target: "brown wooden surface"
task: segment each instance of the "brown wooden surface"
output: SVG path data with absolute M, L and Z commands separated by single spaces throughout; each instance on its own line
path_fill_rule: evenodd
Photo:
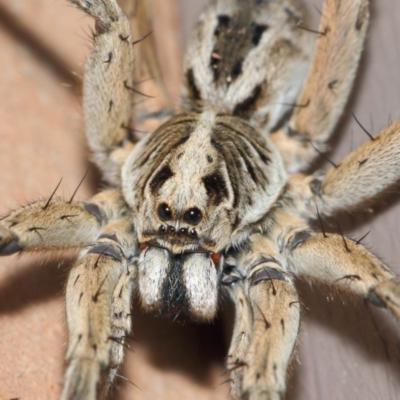
M 61 0 L 0 0 L 0 214 L 33 199 L 48 196 L 63 176 L 63 182 L 58 194 L 67 196 L 71 194 L 88 167 L 88 153 L 83 133 L 79 97 L 79 79 L 70 71 L 80 71 L 88 48 L 87 32 L 90 21 Z M 346 306 L 337 295 L 334 301 L 317 287 L 299 284 L 305 308 L 296 372 L 290 382 L 290 400 L 400 399 L 400 364 L 399 349 L 400 329 L 385 311 L 366 308 L 362 302 L 348 301 Z M 62 382 L 63 358 L 67 338 L 63 306 L 63 295 L 70 255 L 53 257 L 24 255 L 0 259 L 0 399 L 43 400 L 57 399 Z M 223 380 L 223 344 L 218 326 L 181 325 L 167 320 L 144 315 L 135 309 L 133 327 L 137 342 L 130 343 L 135 353 L 128 352 L 123 374 L 140 386 L 139 390 L 119 380 L 120 391 L 114 397 L 122 399 L 227 399 L 227 384 L 213 389 Z M 400 1 L 381 0 L 372 3 L 372 20 L 362 67 L 353 96 L 335 140 L 339 144 L 330 157 L 336 161 L 368 138 L 351 117 L 352 110 L 368 130 L 375 133 L 391 120 L 400 117 Z M 392 201 L 387 210 L 363 222 L 348 217 L 340 222 L 347 228 L 358 227 L 351 234 L 358 237 L 371 230 L 364 242 L 400 275 L 400 204 Z M 78 197 L 85 198 L 93 194 L 98 186 L 97 176 L 93 171 L 79 192 Z M 188 27 L 197 2 L 180 0 L 185 12 L 184 26 Z M 310 10 L 317 18 L 320 1 L 310 1 Z

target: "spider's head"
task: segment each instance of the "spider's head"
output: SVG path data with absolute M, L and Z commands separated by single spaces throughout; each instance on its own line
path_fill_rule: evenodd
M 279 156 L 274 148 L 243 120 L 230 116 L 218 116 L 210 112 L 178 115 L 162 126 L 137 147 L 128 158 L 123 169 L 123 188 L 124 196 L 136 215 L 135 225 L 142 250 L 141 259 L 144 275 L 153 269 L 152 281 L 157 280 L 158 290 L 152 287 L 151 291 L 163 304 L 167 303 L 163 294 L 163 280 L 176 265 L 180 265 L 179 276 L 187 293 L 191 286 L 189 275 L 186 280 L 184 271 L 194 269 L 192 275 L 196 276 L 192 291 L 198 291 L 198 287 L 205 288 L 201 296 L 214 297 L 209 294 L 215 291 L 215 297 L 207 307 L 199 301 L 190 310 L 196 314 L 204 314 L 205 308 L 215 308 L 219 254 L 230 245 L 240 243 L 248 234 L 248 228 L 264 215 L 275 201 L 286 181 L 286 176 Z M 201 279 L 201 267 L 208 271 Z M 140 287 L 142 292 L 148 289 Z M 144 282 L 143 276 L 139 283 Z

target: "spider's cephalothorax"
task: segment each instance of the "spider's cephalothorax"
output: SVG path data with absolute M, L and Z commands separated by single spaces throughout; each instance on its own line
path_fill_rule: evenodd
M 259 221 L 276 201 L 286 182 L 286 174 L 279 154 L 270 140 L 264 138 L 244 120 L 227 115 L 218 115 L 210 110 L 202 113 L 181 114 L 171 119 L 152 134 L 131 153 L 123 168 L 123 194 L 135 213 L 135 224 L 142 249 L 139 264 L 139 290 L 145 307 L 170 308 L 188 304 L 190 311 L 198 318 L 214 318 L 217 305 L 218 254 L 230 245 L 240 244 L 249 234 L 251 226 Z
M 83 97 L 86 132 L 93 155 L 109 187 L 86 202 L 67 201 L 51 196 L 10 213 L 0 220 L 0 254 L 79 247 L 82 251 L 69 276 L 65 297 L 69 331 L 68 364 L 62 400 L 96 400 L 104 388 L 109 387 L 123 358 L 124 341 L 131 328 L 131 298 L 136 292 L 144 309 L 177 314 L 182 310 L 199 321 L 215 318 L 220 293 L 229 295 L 235 307 L 235 321 L 227 364 L 232 395 L 237 398 L 279 400 L 284 396 L 286 372 L 294 353 L 300 322 L 300 306 L 293 276 L 319 281 L 359 296 L 377 306 L 386 307 L 400 320 L 400 280 L 376 257 L 358 242 L 337 234 L 315 229 L 315 221 L 372 202 L 400 179 L 400 120 L 392 124 L 326 172 L 305 173 L 326 146 L 347 101 L 361 54 L 368 23 L 368 0 L 325 0 L 314 51 L 307 77 L 305 73 L 313 47 L 312 36 L 297 28 L 303 15 L 295 0 L 214 0 L 199 19 L 184 65 L 182 108 L 176 114 L 164 91 L 151 39 L 144 40 L 150 28 L 147 1 L 122 1 L 131 8 L 132 25 L 115 0 L 69 0 L 95 18 L 94 48 L 86 65 Z M 147 103 L 135 102 L 134 129 L 149 132 L 137 145 L 131 140 L 132 96 L 144 96 L 138 85 L 147 85 Z M 140 62 L 131 44 L 145 47 Z

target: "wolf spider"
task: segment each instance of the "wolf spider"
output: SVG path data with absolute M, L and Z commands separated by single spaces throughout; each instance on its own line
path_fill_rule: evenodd
M 252 283 L 257 283 L 257 285 L 252 285 L 259 287 L 264 284 L 264 280 L 266 285 L 271 285 L 265 289 L 272 291 L 272 296 L 275 289 L 276 291 L 276 286 L 283 285 L 281 282 L 283 282 L 282 277 L 282 273 L 275 272 L 276 268 L 270 267 L 268 263 L 271 263 L 271 259 L 267 260 L 263 259 L 262 261 L 266 264 L 260 264 L 263 266 L 267 265 L 268 267 L 263 269 L 264 275 L 267 274 L 267 277 L 261 275 L 254 278 L 254 282 Z M 262 325 L 266 328 L 270 329 L 270 321 L 265 317 L 265 313 L 260 308 L 258 302 L 254 302 L 255 306 L 253 306 L 252 312 L 256 314 L 259 312 L 259 319 L 255 318 L 253 323 L 256 325 L 258 324 Z M 99 248 L 95 248 L 95 250 L 91 253 L 98 254 L 96 259 L 97 261 L 104 257 L 110 257 L 111 259 L 116 257 L 116 254 L 111 252 L 112 245 L 107 245 L 102 247 L 99 253 Z M 242 366 L 244 370 L 245 365 L 240 365 L 240 363 L 236 363 L 232 368 L 232 374 L 234 375 L 234 379 L 236 379 L 236 387 L 234 384 L 234 390 L 239 391 L 241 390 L 241 384 L 240 382 L 241 378 L 237 372 L 241 368 L 238 368 Z M 345 239 L 342 239 L 341 235 L 333 236 L 333 234 L 326 234 L 332 238 L 337 238 L 342 245 L 342 249 L 344 248 L 346 252 L 353 253 L 357 251 L 346 246 L 351 246 L 355 243 L 349 242 Z M 58 204 L 57 202 L 62 200 L 57 200 L 54 198 L 50 198 L 52 199 L 47 199 L 40 203 L 36 204 L 41 207 L 41 212 L 45 211 L 51 207 Z M 353 281 L 357 282 L 359 279 L 359 275 L 357 278 L 357 274 L 348 274 L 344 276 L 346 276 L 346 280 L 350 280 L 353 285 Z M 232 278 L 232 274 L 230 275 L 226 275 L 229 282 L 225 281 L 225 282 L 233 285 L 237 284 L 237 275 Z M 114 341 L 115 337 L 113 335 L 113 339 L 111 345 L 115 347 L 119 347 L 119 351 L 122 347 L 120 341 Z M 15 241 L 11 240 L 4 246 L 4 252 L 10 252 L 10 243 L 13 243 L 15 245 Z M 93 291 L 92 300 L 96 303 L 98 299 L 95 298 L 99 296 L 96 296 L 100 293 L 97 289 Z M 30 232 L 34 232 L 39 237 L 41 242 L 43 239 L 42 235 L 41 235 L 37 228 L 30 231 Z M 63 214 L 63 220 L 67 220 L 75 214 Z M 104 241 L 112 240 L 111 235 L 103 237 Z M 175 311 L 169 304 L 166 310 L 171 312 Z M 208 318 L 208 315 L 198 315 L 198 318 Z M 95 260 L 93 265 L 94 265 L 93 269 L 98 269 L 98 264 L 97 266 Z M 228 270 L 227 266 L 225 269 L 226 273 L 231 272 L 236 269 Z M 102 287 L 103 281 L 98 282 L 98 288 Z M 373 302 L 377 303 L 376 298 L 372 298 Z M 153 242 L 150 247 L 156 247 Z M 92 207 L 91 211 L 96 214 L 95 209 L 94 211 Z M 256 391 L 252 390 L 252 393 L 256 394 Z M 329 84 L 334 85 L 332 80 Z M 15 247 L 13 249 L 11 245 L 11 250 L 15 250 Z M 337 279 L 341 279 L 344 277 L 342 276 Z M 100 329 L 96 332 L 101 333 Z M 363 164 L 366 161 L 361 160 Z M 239 238 L 238 241 L 240 241 L 243 239 Z M 229 260 L 228 256 L 226 256 L 226 259 Z M 99 161 L 98 163 L 100 164 L 103 162 Z M 107 336 L 109 340 L 111 336 Z M 109 62 L 108 59 L 104 62 Z M 324 237 L 324 239 L 330 239 L 328 238 Z M 59 243 L 56 245 L 60 247 Z M 144 249 L 144 251 L 150 251 L 145 249 Z M 14 224 L 15 220 L 11 223 Z M 321 235 L 325 236 L 322 232 Z M 307 100 L 304 104 L 307 104 Z M 20 224 L 19 220 L 17 224 Z M 249 364 L 249 370 L 251 367 Z M 262 391 L 265 389 L 261 389 L 261 393 Z M 214 187 L 210 189 L 215 189 Z M 7 219 L 5 220 L 7 223 Z M 342 242 L 339 240 L 343 240 Z M 8 217 L 9 218 L 13 217 Z

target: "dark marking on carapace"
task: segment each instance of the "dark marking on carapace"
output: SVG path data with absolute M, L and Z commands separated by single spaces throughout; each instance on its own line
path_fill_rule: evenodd
M 256 171 L 251 162 L 252 161 L 249 157 L 250 153 L 246 152 L 246 148 L 243 148 L 243 149 L 239 146 L 238 145 L 237 149 L 241 156 L 241 157 L 245 164 L 246 168 L 247 171 L 255 184 L 258 185 L 260 184 L 260 180 L 258 176 L 257 175 Z
M 153 195 L 156 195 L 159 189 L 162 187 L 164 183 L 174 175 L 172 171 L 168 165 L 165 165 L 161 170 L 157 172 L 153 179 L 151 181 L 149 185 L 151 191 Z
M 231 123 L 221 122 L 217 122 L 215 132 L 220 135 L 227 132 L 222 132 L 224 131 L 228 131 L 229 135 L 233 134 L 242 141 L 240 144 L 236 146 L 238 150 L 242 148 L 246 148 L 246 153 L 250 158 L 251 149 L 255 151 L 263 163 L 267 165 L 269 164 L 271 160 L 267 153 L 271 153 L 271 152 L 266 143 L 260 135 L 258 135 L 258 132 L 253 132 L 251 128 L 246 124 L 246 132 L 236 127 Z M 230 142 L 233 140 L 226 135 L 226 139 Z M 223 131 L 217 131 L 222 128 Z M 265 176 L 266 180 L 268 181 L 266 174 Z M 244 123 L 242 120 L 240 123 Z
M 211 201 L 216 205 L 220 204 L 221 201 L 228 198 L 229 194 L 227 188 L 226 183 L 222 176 L 218 173 L 214 173 L 206 176 L 202 179 L 210 202 Z
M 177 141 L 177 142 L 173 144 L 170 150 L 170 151 L 174 150 L 186 142 L 190 137 L 189 133 L 188 135 L 181 136 Z

